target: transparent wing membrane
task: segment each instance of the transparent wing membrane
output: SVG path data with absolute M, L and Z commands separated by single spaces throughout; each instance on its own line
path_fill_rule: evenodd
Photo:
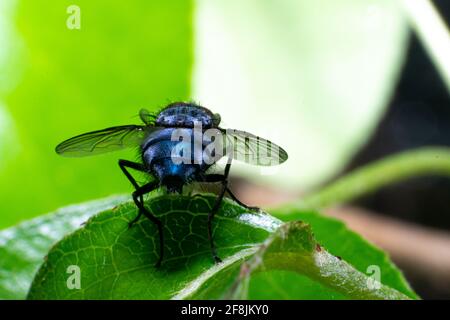
M 224 155 L 228 155 L 234 159 L 248 163 L 261 166 L 271 166 L 280 164 L 286 161 L 288 158 L 287 152 L 276 144 L 270 141 L 247 132 L 233 129 L 222 130 L 225 135 L 224 144 Z
M 81 157 L 95 155 L 105 153 L 139 145 L 145 136 L 145 127 L 134 125 L 127 125 L 108 128 L 79 135 L 60 143 L 56 148 L 56 152 L 62 156 L 71 157 Z

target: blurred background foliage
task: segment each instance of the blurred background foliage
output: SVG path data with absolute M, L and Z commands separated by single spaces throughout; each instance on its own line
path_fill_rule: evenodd
M 174 1 L 134 1 L 133 5 L 123 2 L 76 0 L 76 4 L 81 8 L 81 30 L 71 30 L 66 27 L 67 9 L 75 1 L 27 0 L 14 1 L 2 0 L 2 39 L 0 119 L 0 182 L 0 229 L 27 218 L 41 214 L 65 204 L 91 199 L 129 190 L 129 184 L 117 167 L 117 158 L 122 157 L 134 159 L 137 154 L 129 152 L 84 159 L 65 159 L 56 155 L 53 149 L 58 142 L 77 134 L 110 126 L 138 122 L 137 113 L 142 106 L 155 111 L 171 100 L 184 100 L 189 98 L 192 60 L 192 3 L 186 0 Z
M 222 114 L 225 125 L 245 129 L 272 139 L 288 149 L 291 161 L 274 172 L 255 173 L 256 168 L 242 167 L 236 172 L 286 187 L 306 189 L 329 178 L 342 168 L 373 130 L 387 103 L 402 64 L 407 41 L 407 26 L 396 2 L 375 0 L 305 1 L 213 1 L 199 0 L 195 4 L 190 1 L 135 1 L 131 4 L 103 1 L 88 1 L 2 0 L 2 24 L 1 95 L 0 115 L 1 119 L 0 206 L 0 228 L 64 205 L 129 190 L 129 184 L 118 169 L 116 162 L 119 157 L 135 159 L 136 155 L 131 152 L 81 159 L 66 159 L 58 157 L 52 149 L 58 142 L 73 135 L 114 125 L 138 122 L 134 117 L 141 106 L 155 111 L 169 101 L 193 99 Z M 71 30 L 66 27 L 67 9 L 73 3 L 81 9 L 81 30 Z
M 288 0 L 276 1 L 240 0 L 222 1 L 198 0 L 196 10 L 196 37 L 193 82 L 193 96 L 206 105 L 219 110 L 228 126 L 243 128 L 279 143 L 289 152 L 290 160 L 281 166 L 268 169 L 235 164 L 233 170 L 249 178 L 285 189 L 304 191 L 329 179 L 344 166 L 373 131 L 386 107 L 401 69 L 408 42 L 408 26 L 401 7 L 397 1 L 387 0 L 326 0 L 306 1 Z

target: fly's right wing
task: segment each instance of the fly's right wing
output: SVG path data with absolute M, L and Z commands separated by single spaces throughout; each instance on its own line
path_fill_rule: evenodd
M 59 144 L 55 149 L 58 154 L 67 157 L 79 157 L 90 156 L 105 153 L 139 145 L 145 137 L 149 127 L 134 125 L 126 125 L 108 128 L 79 135 L 69 139 Z
M 233 129 L 222 129 L 222 133 L 225 135 L 224 144 L 224 154 L 236 160 L 259 166 L 271 166 L 278 165 L 284 162 L 288 159 L 288 155 L 286 151 L 275 143 L 245 131 Z

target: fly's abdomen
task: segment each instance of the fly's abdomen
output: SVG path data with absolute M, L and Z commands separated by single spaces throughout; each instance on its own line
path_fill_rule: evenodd
M 194 138 L 193 129 L 185 128 L 166 128 L 150 135 L 142 146 L 143 152 L 143 160 L 146 165 L 156 177 L 160 180 L 162 185 L 165 185 L 177 182 L 177 184 L 184 183 L 194 180 L 211 165 L 209 157 L 204 155 L 204 145 L 201 140 L 196 142 Z

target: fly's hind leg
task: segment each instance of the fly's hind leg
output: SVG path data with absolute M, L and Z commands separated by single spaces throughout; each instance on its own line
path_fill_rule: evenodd
M 235 201 L 237 203 L 241 206 L 246 208 L 247 209 L 254 211 L 258 211 L 262 210 L 258 207 L 254 206 L 249 206 L 240 201 L 231 191 L 227 186 L 226 190 L 228 194 L 229 194 L 233 201 Z
M 216 263 L 218 263 L 222 262 L 222 261 L 217 254 L 217 252 L 213 237 L 212 230 L 212 221 L 215 215 L 220 207 L 222 201 L 226 190 L 226 179 L 223 183 L 223 186 L 215 203 L 213 207 L 209 213 L 208 214 L 207 226 L 208 232 L 208 237 L 210 244 L 211 251 L 213 258 Z
M 217 254 L 217 250 L 214 242 L 212 230 L 212 222 L 215 215 L 220 207 L 228 185 L 228 177 L 231 166 L 231 160 L 230 158 L 225 168 L 225 171 L 223 175 L 213 174 L 206 175 L 203 180 L 203 182 L 222 182 L 222 188 L 218 196 L 212 209 L 208 214 L 207 227 L 208 233 L 208 237 L 210 244 L 211 251 L 213 258 L 216 263 L 220 263 L 222 261 Z
M 226 192 L 229 194 L 230 198 L 241 206 L 247 209 L 254 211 L 260 211 L 260 208 L 255 206 L 250 206 L 240 201 L 232 192 L 228 186 L 228 183 L 226 183 Z M 205 176 L 205 181 L 203 182 L 222 182 L 228 179 L 224 176 L 226 175 L 218 174 L 210 174 Z
M 229 158 L 227 164 L 225 168 L 224 174 L 209 174 L 205 176 L 202 182 L 219 182 L 222 184 L 222 188 L 216 201 L 212 209 L 208 215 L 208 238 L 209 238 L 212 255 L 216 263 L 221 262 L 221 259 L 218 257 L 212 233 L 212 221 L 220 206 L 226 191 L 228 192 L 231 198 L 240 205 L 250 210 L 255 210 L 259 211 L 260 209 L 256 207 L 249 206 L 241 202 L 231 191 L 228 187 L 228 178 L 231 166 L 231 158 Z

